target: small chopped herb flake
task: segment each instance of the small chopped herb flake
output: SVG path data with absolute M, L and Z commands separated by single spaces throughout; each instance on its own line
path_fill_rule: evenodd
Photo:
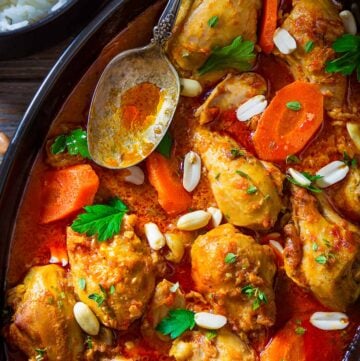
M 310 40 L 311 41 L 308 41 L 305 45 L 304 49 L 306 53 L 310 53 L 313 50 L 315 45 L 314 42 Z
M 244 287 L 243 287 L 241 291 L 242 293 L 247 295 L 250 298 L 254 297 L 255 299 L 252 306 L 253 310 L 257 310 L 263 304 L 267 304 L 268 302 L 266 294 L 258 288 L 253 286 L 254 285 L 248 285 Z
M 212 28 L 213 28 L 218 24 L 219 18 L 218 16 L 212 16 L 208 21 L 208 25 Z
M 44 359 L 45 354 L 46 352 L 46 348 L 42 349 L 36 348 L 35 351 L 37 353 L 35 357 L 35 360 L 38 361 L 43 361 Z
M 217 334 L 218 333 L 214 330 L 211 330 L 207 332 L 206 333 L 205 335 L 208 340 L 212 340 L 212 339 L 216 338 Z
M 299 158 L 295 155 L 288 155 L 286 158 L 286 164 L 297 164 L 301 162 Z
M 93 345 L 92 344 L 92 338 L 89 336 L 87 336 L 84 343 L 87 349 L 92 349 Z
M 156 149 L 157 152 L 161 154 L 167 158 L 170 158 L 171 154 L 172 144 L 173 144 L 173 140 L 169 131 L 167 131 L 159 144 Z
M 317 243 L 313 243 L 312 246 L 312 250 L 316 252 L 317 250 L 318 252 L 318 244 Z
M 247 194 L 251 195 L 256 193 L 258 190 L 256 186 L 252 185 L 250 186 L 249 186 L 246 192 L 247 192 Z
M 313 184 L 317 180 L 322 178 L 322 176 L 316 175 L 312 175 L 306 172 L 302 172 L 301 174 L 306 178 L 312 182 L 312 184 L 308 185 L 304 185 L 296 181 L 295 179 L 288 175 L 287 177 L 286 177 L 288 181 L 298 186 L 309 190 L 314 193 L 321 193 L 322 191 L 323 190 L 319 188 Z
M 219 180 L 221 174 L 219 172 L 217 175 L 216 173 L 215 179 L 218 180 Z
M 112 295 L 114 294 L 116 290 L 114 285 L 111 285 L 110 287 L 109 294 Z
M 192 330 L 195 326 L 194 312 L 186 309 L 176 309 L 174 310 L 170 310 L 168 316 L 162 319 L 156 328 L 156 330 L 164 335 L 170 335 L 170 339 L 174 339 L 182 335 L 186 330 Z
M 326 256 L 322 254 L 322 255 L 319 256 L 315 258 L 315 261 L 318 263 L 323 265 L 327 263 L 327 258 Z
M 87 136 L 87 131 L 80 129 L 76 129 L 67 134 L 63 134 L 55 138 L 53 143 L 50 148 L 52 154 L 57 154 L 62 153 L 66 151 L 71 155 L 80 155 L 84 158 L 91 159 L 90 154 L 88 149 Z
M 88 296 L 88 298 L 94 301 L 98 304 L 99 308 L 102 305 L 105 300 L 105 299 L 104 295 L 96 294 L 98 293 L 93 293 Z
M 231 149 L 231 153 L 234 159 L 236 159 L 245 155 L 244 151 L 241 150 L 237 148 L 233 148 L 235 149 Z
M 236 174 L 237 174 L 244 178 L 249 179 L 248 173 L 247 175 L 245 172 L 244 172 L 240 170 L 236 170 Z
M 286 107 L 291 110 L 296 111 L 302 110 L 301 109 L 302 107 L 300 102 L 298 101 L 291 101 L 287 103 L 286 102 Z
M 231 264 L 236 262 L 236 260 L 237 256 L 233 253 L 227 253 L 227 256 L 226 254 L 224 261 L 226 262 L 224 263 Z
M 350 168 L 356 168 L 357 164 L 357 160 L 355 158 L 351 158 L 345 150 L 343 153 L 343 162 Z
M 306 331 L 307 330 L 303 327 L 299 326 L 295 328 L 295 333 L 299 335 L 304 335 Z
M 85 290 L 86 286 L 86 280 L 84 278 L 80 278 L 79 280 L 78 278 L 78 285 L 81 290 Z

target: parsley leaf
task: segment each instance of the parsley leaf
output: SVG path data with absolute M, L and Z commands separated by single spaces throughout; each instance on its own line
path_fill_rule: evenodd
M 212 28 L 213 28 L 218 24 L 219 18 L 218 16 L 212 16 L 208 21 L 208 25 Z
M 79 214 L 71 226 L 72 230 L 79 233 L 85 234 L 89 236 L 97 235 L 98 242 L 104 242 L 120 232 L 120 228 L 123 217 L 128 210 L 127 206 L 118 198 L 116 197 L 109 202 L 109 205 L 93 205 L 84 207 L 86 213 Z
M 298 111 L 301 110 L 302 106 L 300 102 L 298 101 L 289 101 L 291 102 L 287 102 L 286 105 L 287 108 L 294 111 Z
M 306 331 L 307 330 L 303 327 L 299 326 L 295 328 L 295 333 L 299 335 L 304 335 Z
M 237 256 L 233 253 L 227 253 L 227 256 L 226 254 L 224 261 L 226 262 L 224 263 L 231 264 L 236 262 L 236 260 Z
M 88 298 L 94 301 L 98 304 L 99 308 L 102 305 L 105 300 L 105 296 L 104 295 L 96 294 L 98 293 L 93 293 L 88 296 Z
M 301 162 L 299 158 L 295 155 L 288 155 L 286 158 L 286 164 L 297 164 Z
M 323 254 L 322 254 L 315 258 L 315 261 L 320 264 L 323 265 L 327 264 L 330 260 L 335 260 L 336 256 L 332 253 L 331 252 L 327 252 Z
M 80 155 L 84 158 L 91 159 L 90 154 L 88 149 L 87 138 L 87 134 L 85 130 L 80 129 L 76 129 L 72 131 L 67 135 L 63 134 L 55 138 L 54 143 L 52 144 L 50 149 L 52 154 L 57 154 L 62 153 L 66 151 L 71 155 Z
M 84 344 L 84 346 L 85 344 L 87 349 L 92 349 L 93 345 L 92 344 L 92 340 L 91 336 L 86 336 L 86 338 Z
M 289 182 L 298 186 L 309 190 L 314 193 L 321 193 L 322 191 L 323 190 L 319 188 L 312 184 L 308 185 L 305 185 L 300 183 L 292 177 L 288 175 L 286 177 Z M 314 182 L 319 179 L 323 177 L 322 176 L 316 175 L 312 175 L 306 172 L 301 172 L 302 175 L 313 183 Z
M 237 174 L 244 178 L 249 179 L 249 178 L 248 174 L 240 170 L 237 170 L 235 171 L 236 173 Z
M 256 56 L 254 52 L 254 42 L 246 40 L 244 42 L 242 36 L 237 36 L 230 45 L 223 47 L 218 47 L 214 48 L 210 56 L 202 66 L 198 70 L 201 76 L 211 71 L 229 68 L 233 68 L 242 71 L 246 71 L 251 70 L 252 66 L 251 62 Z
M 313 50 L 315 45 L 314 42 L 310 40 L 311 41 L 308 41 L 305 45 L 304 49 L 306 53 L 310 53 Z
M 343 153 L 343 161 L 350 169 L 350 167 L 355 168 L 357 165 L 357 160 L 355 158 L 351 158 L 345 150 Z
M 217 334 L 216 330 L 211 330 L 207 332 L 206 333 L 205 335 L 208 340 L 212 340 L 212 339 L 216 338 Z
M 252 185 L 250 186 L 249 186 L 246 192 L 246 193 L 250 195 L 255 194 L 258 190 L 256 186 Z
M 84 278 L 80 278 L 79 280 L 78 278 L 78 285 L 81 290 L 85 290 L 86 286 L 86 280 Z
M 156 330 L 164 335 L 170 335 L 171 339 L 174 339 L 182 335 L 186 330 L 192 330 L 195 326 L 195 321 L 194 319 L 195 313 L 189 310 L 183 309 L 176 309 L 174 310 L 170 310 L 168 316 L 161 321 L 156 328 Z
M 173 141 L 171 135 L 169 131 L 167 131 L 159 144 L 156 149 L 157 152 L 161 154 L 167 158 L 170 158 Z
M 116 290 L 114 285 L 111 285 L 110 288 L 109 292 L 111 296 L 112 295 L 114 294 Z
M 243 287 L 241 291 L 244 295 L 245 294 L 250 298 L 254 297 L 255 299 L 253 302 L 252 306 L 253 310 L 257 310 L 263 304 L 267 304 L 268 302 L 266 294 L 258 288 L 253 286 L 254 285 L 248 285 L 244 287 Z
M 342 53 L 345 54 L 333 60 L 327 62 L 325 70 L 329 73 L 340 73 L 345 76 L 352 74 L 356 69 L 357 73 L 357 78 L 360 82 L 360 36 L 356 35 L 346 34 L 334 41 L 332 48 L 338 53 Z
M 245 155 L 244 151 L 241 150 L 237 148 L 232 148 L 230 152 L 234 159 L 236 159 Z

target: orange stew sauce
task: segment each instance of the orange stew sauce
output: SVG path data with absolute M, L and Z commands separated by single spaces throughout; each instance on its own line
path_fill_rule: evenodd
M 55 156 L 49 161 L 49 141 L 46 147 L 39 155 L 34 165 L 16 223 L 8 275 L 8 286 L 12 287 L 21 282 L 28 269 L 35 265 L 48 264 L 51 254 L 66 255 L 66 228 L 72 221 L 75 215 L 64 220 L 44 225 L 39 223 L 42 208 L 41 191 L 45 172 L 51 168 L 52 162 L 62 162 Z M 307 321 L 312 312 L 326 310 L 311 295 L 294 284 L 286 275 L 279 260 L 279 269 L 275 287 L 277 302 L 277 322 L 265 339 L 251 341 L 260 355 L 266 345 L 277 332 L 284 332 L 284 325 L 293 331 L 300 326 L 306 329 L 303 339 L 305 352 L 298 360 L 317 361 L 339 361 L 354 334 L 356 326 L 360 321 L 360 316 L 356 306 L 348 312 L 351 322 L 350 326 L 344 331 L 327 332 L 316 329 Z M 67 100 L 55 120 L 48 137 L 51 142 L 58 135 L 73 129 L 86 126 L 87 115 L 91 97 L 102 70 L 113 56 L 126 49 L 141 46 L 147 43 L 151 35 L 152 27 L 161 10 L 161 4 L 155 4 L 135 20 L 105 48 L 97 60 L 86 73 Z M 100 178 L 100 187 L 93 203 L 106 202 L 109 198 L 116 195 L 126 203 L 131 211 L 138 215 L 137 230 L 138 236 L 143 237 L 143 225 L 149 221 L 157 223 L 164 233 L 175 218 L 167 215 L 156 201 L 157 193 L 147 180 L 141 187 L 123 181 L 128 174 L 127 170 L 115 171 L 99 167 L 92 163 L 91 165 Z M 180 157 L 192 149 L 192 144 L 188 144 L 189 134 L 197 123 L 192 114 L 204 99 L 182 98 L 170 130 L 175 141 L 172 152 L 171 165 L 177 174 L 181 168 Z M 143 84 L 124 96 L 123 119 L 130 128 L 142 126 L 148 117 L 155 113 L 147 99 L 155 100 L 156 105 L 160 101 L 161 95 L 158 89 L 150 84 Z M 140 322 L 135 322 L 126 333 L 118 334 L 117 339 L 125 356 L 132 356 L 137 360 L 172 360 L 167 355 L 168 349 L 159 348 L 155 350 L 142 339 L 139 329 Z M 274 96 L 275 92 L 293 80 L 285 65 L 274 57 L 261 55 L 255 70 L 268 81 L 270 98 Z M 215 129 L 228 133 L 243 146 L 253 153 L 252 131 L 236 119 L 234 112 L 226 112 L 216 122 Z M 190 256 L 186 254 L 180 264 L 168 264 L 166 278 L 174 282 L 178 281 L 185 292 L 194 289 L 191 273 Z M 216 204 L 205 176 L 201 180 L 192 197 L 191 209 L 205 209 Z M 320 146 L 323 153 L 332 154 L 328 139 L 328 129 L 325 127 L 317 137 L 319 145 L 313 149 L 309 148 L 304 151 L 308 156 L 318 152 Z M 124 345 L 126 341 L 134 342 L 135 347 L 128 351 Z M 143 102 L 135 108 L 131 100 L 140 98 Z M 268 238 L 255 235 L 260 242 L 268 242 Z M 74 160 L 65 160 L 63 166 L 74 164 Z M 281 361 L 268 358 L 264 356 L 261 360 L 274 361 Z M 75 163 L 88 162 L 78 158 Z M 284 346 L 287 342 L 286 333 L 284 333 Z M 322 165 L 321 161 L 316 164 L 317 169 Z M 142 97 L 145 91 L 150 97 Z M 142 169 L 146 172 L 145 166 L 141 164 Z

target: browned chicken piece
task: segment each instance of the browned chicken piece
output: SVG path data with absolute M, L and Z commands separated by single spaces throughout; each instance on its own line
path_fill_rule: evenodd
M 121 330 L 127 329 L 132 322 L 141 317 L 154 289 L 155 283 L 155 276 L 149 248 L 147 243 L 138 238 L 133 229 L 136 221 L 136 216 L 124 216 L 120 234 L 105 242 L 98 242 L 96 238 L 76 233 L 68 227 L 67 234 L 67 245 L 71 269 L 74 280 L 75 291 L 80 300 L 88 305 L 94 312 L 105 326 Z M 86 286 L 82 288 L 78 279 L 84 279 Z
M 281 201 L 277 187 L 269 173 L 262 163 L 249 153 L 241 149 L 243 155 L 238 157 L 233 155 L 232 150 L 239 149 L 238 145 L 233 139 L 228 136 L 213 132 L 204 127 L 199 127 L 195 133 L 195 148 L 201 156 L 208 173 L 208 176 L 215 199 L 219 207 L 225 216 L 229 223 L 255 230 L 265 230 L 271 228 L 276 221 L 281 208 Z
M 254 350 L 249 345 L 245 335 L 241 338 L 225 328 L 223 328 L 217 332 L 216 337 L 209 339 L 206 335 L 206 331 L 200 331 L 188 332 L 173 342 L 172 348 L 170 350 L 169 355 L 175 358 L 176 361 L 256 361 L 256 356 Z
M 156 332 L 155 330 L 160 321 L 167 316 L 171 309 L 185 308 L 185 297 L 180 289 L 178 284 L 174 284 L 164 279 L 164 280 L 157 284 L 153 298 L 143 319 L 141 329 L 143 336 L 153 343 L 158 338 L 162 340 L 168 341 L 169 337 Z
M 173 32 L 173 35 L 168 44 L 168 54 L 173 63 L 182 74 L 197 75 L 197 71 L 204 63 L 211 53 L 212 49 L 218 46 L 222 47 L 230 44 L 237 36 L 243 36 L 244 39 L 256 42 L 257 23 L 262 1 L 258 0 L 183 0 Z M 215 16 L 219 17 L 216 26 L 210 27 L 209 20 Z
M 70 361 L 81 360 L 84 339 L 82 332 L 73 315 L 73 308 L 75 301 L 72 289 L 69 285 L 65 270 L 56 265 L 32 267 L 24 279 L 23 283 L 14 288 L 9 290 L 7 302 L 15 312 L 10 325 L 6 332 L 7 338 L 11 344 L 23 351 L 29 360 L 37 360 L 42 354 L 48 361 Z
M 286 29 L 295 39 L 297 43 L 297 50 L 289 55 L 284 55 L 277 52 L 276 54 L 279 55 L 287 61 L 296 80 L 303 80 L 319 84 L 325 97 L 325 107 L 328 111 L 332 111 L 343 106 L 345 98 L 347 86 L 347 82 L 345 77 L 339 74 L 325 72 L 325 65 L 328 60 L 332 60 L 335 56 L 335 52 L 331 47 L 334 41 L 344 33 L 343 24 L 339 16 L 339 12 L 331 0 L 293 0 L 293 8 L 290 14 L 283 23 L 282 28 Z M 305 46 L 309 41 L 313 41 L 315 45 L 314 49 L 306 54 Z
M 285 227 L 287 238 L 284 256 L 285 269 L 288 276 L 301 286 L 310 289 L 316 298 L 326 306 L 333 310 L 344 311 L 348 305 L 356 301 L 360 293 L 360 251 L 359 247 L 360 237 L 359 229 L 336 214 L 324 196 L 319 197 L 320 202 L 304 189 L 293 186 L 291 202 L 293 210 L 292 222 Z
M 217 85 L 205 102 L 196 112 L 196 116 L 200 116 L 200 124 L 205 124 L 215 119 L 222 111 L 235 109 L 237 108 L 251 98 L 257 95 L 265 95 L 267 91 L 267 86 L 263 77 L 255 73 L 246 73 L 239 75 L 235 75 L 229 74 L 222 82 Z
M 216 228 L 197 238 L 191 250 L 192 274 L 196 289 L 204 295 L 217 313 L 225 315 L 235 330 L 247 332 L 260 330 L 273 325 L 275 321 L 275 304 L 274 300 L 273 281 L 276 270 L 273 253 L 270 247 L 257 244 L 252 237 L 242 234 L 233 225 L 226 224 Z
M 339 184 L 335 185 L 328 190 L 328 193 L 332 200 L 335 204 L 337 208 L 341 210 L 346 216 L 355 221 L 360 222 L 360 168 L 356 167 L 351 169 L 344 181 Z

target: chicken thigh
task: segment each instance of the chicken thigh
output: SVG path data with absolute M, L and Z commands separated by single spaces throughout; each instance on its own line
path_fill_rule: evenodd
M 192 274 L 195 283 L 196 289 L 204 295 L 217 313 L 225 315 L 236 330 L 247 332 L 264 328 L 273 325 L 275 321 L 275 306 L 273 286 L 273 281 L 276 269 L 272 250 L 267 246 L 258 245 L 252 237 L 242 234 L 233 226 L 229 224 L 220 226 L 197 238 L 194 243 L 191 250 Z
M 195 146 L 201 157 L 208 172 L 208 176 L 214 196 L 219 207 L 229 222 L 237 226 L 241 226 L 255 230 L 266 230 L 273 226 L 281 209 L 281 200 L 279 195 L 277 186 L 267 170 L 262 163 L 249 153 L 241 149 L 241 156 L 234 156 L 234 150 L 239 148 L 238 144 L 228 136 L 213 132 L 204 127 L 197 129 L 195 133 Z
M 331 0 L 293 0 L 293 8 L 289 15 L 283 23 L 282 28 L 286 29 L 295 39 L 297 43 L 297 49 L 291 55 L 285 55 L 278 52 L 276 53 L 286 60 L 296 80 L 303 80 L 319 84 L 323 94 L 325 95 L 325 108 L 329 111 L 342 107 L 345 99 L 347 83 L 346 77 L 339 74 L 329 73 L 325 73 L 325 66 L 327 61 L 331 60 L 335 57 L 335 53 L 331 46 L 335 40 L 343 34 L 344 30 L 343 25 L 338 10 Z M 315 46 L 311 51 L 305 52 L 305 46 L 309 41 L 313 42 Z
M 196 74 L 197 71 L 210 55 L 213 47 L 222 47 L 231 43 L 236 37 L 241 36 L 247 40 L 256 41 L 257 23 L 262 1 L 258 0 L 183 0 L 181 6 L 173 34 L 168 44 L 168 54 L 173 63 L 181 73 Z M 209 20 L 217 16 L 217 22 L 215 26 L 209 26 Z
M 30 270 L 24 279 L 23 283 L 8 291 L 7 303 L 15 312 L 10 325 L 6 332 L 9 342 L 24 352 L 30 360 L 37 360 L 41 355 L 50 361 L 70 361 L 81 360 L 81 356 L 84 342 L 82 332 L 73 315 L 73 307 L 75 303 L 75 298 L 69 285 L 65 270 L 56 265 L 36 266 Z
M 316 198 L 308 193 L 305 189 L 293 186 L 291 202 L 293 210 L 292 222 L 285 227 L 285 232 L 288 236 L 284 253 L 284 262 L 287 275 L 298 284 L 311 290 L 316 298 L 327 307 L 339 311 L 344 311 L 348 305 L 356 301 L 360 293 L 360 236 L 359 229 L 336 214 L 324 197 L 320 197 L 321 203 Z
M 90 237 L 76 233 L 69 228 L 67 232 L 67 244 L 71 269 L 74 280 L 75 291 L 80 300 L 88 305 L 94 312 L 105 326 L 121 330 L 127 329 L 131 323 L 142 315 L 146 305 L 152 294 L 155 284 L 155 275 L 148 245 L 136 236 L 133 227 L 137 217 L 125 215 L 120 233 L 107 242 L 100 242 L 94 237 Z

